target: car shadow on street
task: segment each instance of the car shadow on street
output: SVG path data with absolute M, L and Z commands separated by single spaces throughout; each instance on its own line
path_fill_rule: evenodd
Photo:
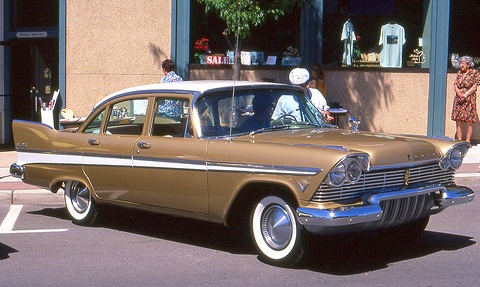
M 374 233 L 368 234 L 360 234 L 342 235 L 327 237 L 310 236 L 305 262 L 301 268 L 334 275 L 348 275 L 365 273 L 371 271 L 388 268 L 389 264 L 421 257 L 443 251 L 450 251 L 462 249 L 475 244 L 473 237 L 426 230 L 417 240 L 411 241 L 395 241 L 378 238 Z
M 214 249 L 235 254 L 255 254 L 253 249 L 245 232 L 239 229 L 232 228 L 228 228 L 220 224 L 213 223 L 194 219 L 177 217 L 153 213 L 107 206 L 102 208 L 106 209 L 98 223 L 101 226 L 157 238 Z
M 465 248 L 476 243 L 472 237 L 426 230 L 418 240 L 409 242 L 381 239 L 373 233 L 365 233 L 330 236 L 308 236 L 308 243 L 305 259 L 297 268 L 335 275 L 342 275 L 359 274 L 371 271 L 388 268 L 389 264 L 421 257 L 443 251 L 451 251 Z M 249 238 L 248 231 L 224 227 L 223 225 L 192 219 L 182 218 L 117 207 L 108 207 L 102 207 L 102 215 L 93 227 L 108 228 L 171 241 L 237 254 L 257 254 Z M 69 220 L 64 208 L 46 208 L 32 213 L 58 218 L 64 220 Z
M 40 210 L 34 211 L 30 211 L 26 213 L 31 214 L 43 215 L 47 216 L 64 220 L 69 220 L 69 218 L 66 210 L 65 207 L 57 208 L 52 208 L 48 207 L 50 208 L 44 208 Z
M 214 249 L 237 254 L 255 254 L 254 250 L 248 238 L 242 230 L 232 228 L 228 228 L 222 225 L 198 220 L 171 216 L 148 212 L 113 206 L 102 206 L 100 215 L 95 222 L 92 228 L 98 227 L 118 230 L 156 238 L 162 239 Z M 42 215 L 56 218 L 64 220 L 70 220 L 67 213 L 66 209 L 64 208 L 46 208 L 28 213 Z

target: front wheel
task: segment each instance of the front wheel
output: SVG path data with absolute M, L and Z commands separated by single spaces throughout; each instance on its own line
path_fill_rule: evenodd
M 291 206 L 286 203 L 282 198 L 275 196 L 268 196 L 263 198 L 255 204 L 251 214 L 250 225 L 254 244 L 261 257 L 270 264 L 284 266 L 292 266 L 300 261 L 304 252 L 304 245 L 302 241 L 302 233 Z
M 77 181 L 67 181 L 65 187 L 65 198 L 66 208 L 68 213 L 72 220 L 75 224 L 84 225 L 91 225 L 95 220 L 98 214 L 98 212 L 94 202 L 93 202 L 91 193 L 87 186 L 81 182 Z

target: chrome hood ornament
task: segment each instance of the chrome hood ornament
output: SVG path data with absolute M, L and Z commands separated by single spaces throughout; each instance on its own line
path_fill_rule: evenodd
M 348 124 L 349 122 L 349 127 L 350 131 L 355 132 L 359 132 L 358 127 L 361 122 L 356 120 L 355 119 L 353 116 L 350 116 L 349 120 Z

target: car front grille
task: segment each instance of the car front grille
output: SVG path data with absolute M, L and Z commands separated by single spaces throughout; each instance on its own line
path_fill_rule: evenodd
M 420 217 L 424 211 L 429 210 L 433 207 L 434 200 L 432 194 L 424 194 L 422 195 L 416 196 L 391 200 L 381 201 L 380 205 L 383 211 L 382 217 L 374 223 L 378 227 L 384 227 L 395 226 L 407 222 L 412 221 Z
M 454 182 L 454 170 L 442 170 L 437 163 L 418 167 L 389 170 L 373 171 L 362 174 L 357 183 L 335 187 L 329 186 L 323 181 L 311 200 L 318 203 L 329 202 L 336 202 L 351 199 L 356 199 L 361 198 L 364 194 L 377 193 L 399 190 L 407 186 L 415 186 L 415 187 L 434 184 L 448 184 Z

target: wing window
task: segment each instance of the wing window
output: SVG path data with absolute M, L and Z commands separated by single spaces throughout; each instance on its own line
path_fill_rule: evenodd
M 93 118 L 93 119 L 87 126 L 83 132 L 86 133 L 95 134 L 99 134 L 102 122 L 103 119 L 105 114 L 105 110 L 102 110 L 98 115 Z

